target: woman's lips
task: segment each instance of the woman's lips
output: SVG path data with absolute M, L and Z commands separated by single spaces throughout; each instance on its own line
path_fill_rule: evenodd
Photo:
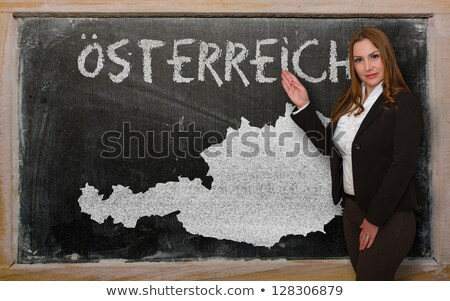
M 369 74 L 365 76 L 368 77 L 370 79 L 374 78 L 375 76 L 376 78 L 377 73 L 372 73 L 374 74 Z

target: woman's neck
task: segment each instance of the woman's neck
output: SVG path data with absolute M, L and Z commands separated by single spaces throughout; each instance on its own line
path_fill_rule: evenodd
M 366 85 L 365 89 L 365 93 L 363 101 L 364 104 L 365 101 L 371 93 L 373 90 L 373 88 L 368 88 Z

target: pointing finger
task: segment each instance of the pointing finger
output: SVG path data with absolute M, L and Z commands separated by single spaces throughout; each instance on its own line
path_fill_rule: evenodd
M 299 86 L 303 86 L 300 82 L 295 75 L 287 71 L 286 70 L 286 75 L 292 83 L 295 83 L 301 85 Z
M 291 88 L 289 84 L 285 81 L 282 81 L 282 85 L 288 95 L 291 93 Z

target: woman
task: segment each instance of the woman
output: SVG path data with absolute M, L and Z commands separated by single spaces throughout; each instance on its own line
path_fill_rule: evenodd
M 400 72 L 391 43 L 387 37 L 381 30 L 373 28 L 364 28 L 354 33 L 350 42 L 349 57 L 351 76 L 351 85 L 341 96 L 333 109 L 330 122 L 325 129 L 315 112 L 314 105 L 310 103 L 307 91 L 294 75 L 287 71 L 282 71 L 282 84 L 288 96 L 297 108 L 290 116 L 305 132 L 320 152 L 330 157 L 332 180 L 332 192 L 334 204 L 344 199 L 344 232 L 349 255 L 358 280 L 393 280 L 400 263 L 408 253 L 413 243 L 416 230 L 414 212 L 418 199 L 418 187 L 413 175 L 422 131 L 422 114 L 420 102 L 409 90 Z

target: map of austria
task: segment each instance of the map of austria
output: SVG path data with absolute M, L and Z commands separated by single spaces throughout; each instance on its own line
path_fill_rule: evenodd
M 110 216 L 118 223 L 123 223 L 125 227 L 134 227 L 139 217 L 155 215 L 163 216 L 175 211 L 180 210 L 178 218 L 188 232 L 205 236 L 249 243 L 260 246 L 271 246 L 283 236 L 291 234 L 302 235 L 317 231 L 324 231 L 324 225 L 331 221 L 336 215 L 341 215 L 341 206 L 334 206 L 331 197 L 329 166 L 329 159 L 318 154 L 313 145 L 304 136 L 304 132 L 289 118 L 294 106 L 287 104 L 285 116 L 280 116 L 274 126 L 266 125 L 261 128 L 251 126 L 249 121 L 243 118 L 239 129 L 228 128 L 226 137 L 222 143 L 213 145 L 203 151 L 201 155 L 209 166 L 209 175 L 213 178 L 212 187 L 208 189 L 202 185 L 200 178 L 191 181 L 187 178 L 179 177 L 177 182 L 160 183 L 144 192 L 135 194 L 127 187 L 121 185 L 113 186 L 113 192 L 105 201 L 95 187 L 86 184 L 78 201 L 82 211 L 90 215 L 96 222 L 101 223 Z

